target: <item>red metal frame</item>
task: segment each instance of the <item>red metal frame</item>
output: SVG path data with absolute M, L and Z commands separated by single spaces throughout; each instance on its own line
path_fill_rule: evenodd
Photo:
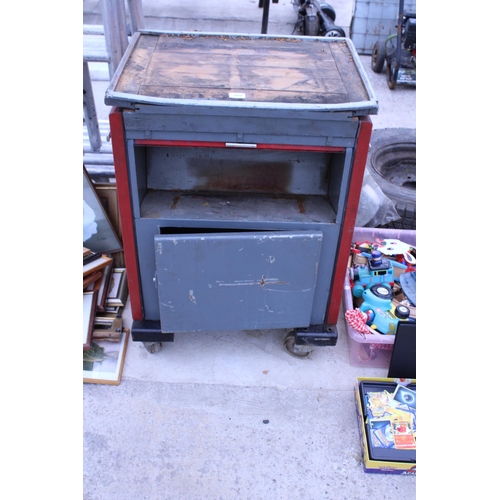
M 133 217 L 130 195 L 130 189 L 127 162 L 126 145 L 122 113 L 118 108 L 113 107 L 109 116 L 111 135 L 112 133 L 112 145 L 118 201 L 122 233 L 122 241 L 127 272 L 127 277 L 132 315 L 133 320 L 139 320 L 143 319 L 143 314 L 139 274 L 137 260 L 137 252 L 135 243 Z
M 353 164 L 346 206 L 337 257 L 337 261 L 333 278 L 326 323 L 331 324 L 337 324 L 342 299 L 343 285 L 351 247 L 362 186 L 366 161 L 368 153 L 372 127 L 372 123 L 370 117 L 361 117 L 359 131 L 354 155 Z

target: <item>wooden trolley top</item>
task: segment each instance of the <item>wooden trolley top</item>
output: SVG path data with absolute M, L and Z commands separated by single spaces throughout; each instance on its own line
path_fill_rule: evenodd
M 134 36 L 106 93 L 105 104 L 133 108 L 139 105 L 165 105 L 180 104 L 212 106 L 293 109 L 348 112 L 357 116 L 377 113 L 378 105 L 352 42 L 348 38 L 308 37 L 172 32 L 138 31 Z

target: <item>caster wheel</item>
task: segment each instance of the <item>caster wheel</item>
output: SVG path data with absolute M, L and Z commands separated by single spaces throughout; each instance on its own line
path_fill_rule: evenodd
M 308 346 L 299 346 L 295 345 L 296 338 L 294 333 L 289 333 L 286 337 L 284 341 L 284 347 L 287 353 L 297 358 L 307 358 L 311 353 L 313 349 Z
M 162 349 L 162 343 L 160 342 L 143 342 L 143 344 L 145 348 L 150 354 L 154 354 L 158 352 Z

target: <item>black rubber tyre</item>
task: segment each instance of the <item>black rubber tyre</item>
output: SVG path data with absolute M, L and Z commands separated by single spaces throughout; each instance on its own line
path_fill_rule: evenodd
M 410 316 L 410 309 L 404 305 L 400 305 L 395 308 L 395 316 L 400 319 L 408 319 Z
M 305 16 L 304 27 L 304 32 L 305 36 L 319 36 L 320 26 L 320 20 L 318 15 L 314 16 Z
M 397 80 L 397 73 L 395 65 L 388 62 L 387 67 L 387 83 L 390 90 L 394 90 L 396 88 Z
M 330 18 L 332 22 L 335 22 L 336 17 L 336 13 L 334 9 L 330 4 L 326 3 L 320 3 L 320 8 L 324 14 Z
M 392 200 L 401 218 L 381 227 L 416 230 L 416 130 L 403 128 L 389 128 L 387 129 L 375 129 L 372 133 L 366 167 L 385 195 Z
M 385 61 L 386 56 L 385 43 L 380 42 L 376 41 L 372 49 L 371 66 L 372 70 L 376 73 L 381 73 L 384 67 Z
M 335 26 L 335 27 L 326 32 L 324 36 L 327 37 L 346 37 L 345 31 L 339 26 Z

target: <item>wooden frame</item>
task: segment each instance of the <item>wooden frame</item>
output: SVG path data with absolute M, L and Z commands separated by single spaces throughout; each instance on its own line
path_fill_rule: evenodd
M 106 306 L 104 312 L 106 314 L 116 315 L 121 314 L 121 312 L 123 308 L 119 306 Z
M 112 274 L 111 281 L 109 287 L 106 303 L 106 307 L 124 307 L 127 299 L 128 289 L 126 268 L 114 268 Z
M 102 340 L 119 341 L 121 337 L 123 330 L 123 320 L 121 316 L 109 317 L 96 315 L 94 322 L 93 328 L 93 332 L 92 336 L 93 340 Z
M 99 284 L 97 302 L 97 310 L 101 312 L 105 310 L 108 291 L 111 279 L 113 268 L 112 264 L 103 269 L 103 275 L 101 280 Z
M 95 271 L 83 278 L 83 291 L 93 291 L 98 289 L 101 280 L 103 275 L 102 271 Z
M 87 264 L 83 264 L 83 279 L 89 276 L 95 272 L 102 271 L 106 266 L 111 266 L 113 262 L 112 258 L 106 255 L 102 255 L 95 260 Z
M 108 253 L 119 252 L 123 250 L 122 244 L 99 198 L 93 183 L 84 166 L 83 173 L 83 246 L 91 250 L 96 253 Z
M 95 183 L 94 187 L 103 207 L 108 215 L 113 226 L 119 237 L 121 238 L 121 228 L 117 195 L 117 191 L 116 184 L 106 183 Z
M 119 343 L 105 340 L 92 341 L 92 349 L 83 353 L 83 383 L 89 383 L 115 385 L 120 385 L 125 357 L 128 343 L 129 329 L 124 329 Z

